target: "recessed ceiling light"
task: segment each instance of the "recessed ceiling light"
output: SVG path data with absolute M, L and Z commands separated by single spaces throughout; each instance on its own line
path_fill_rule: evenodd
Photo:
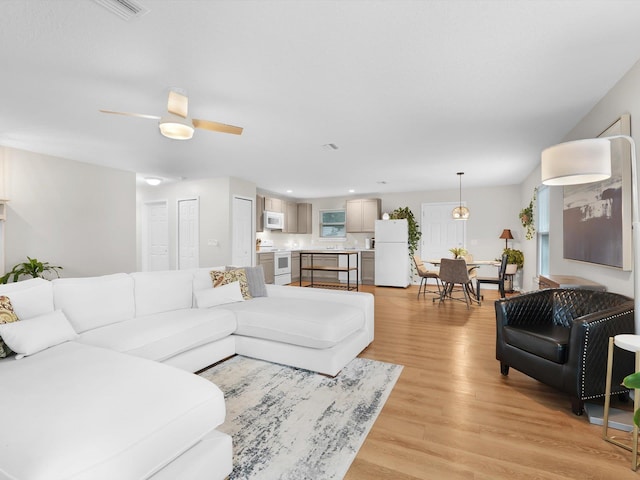
M 287 191 L 286 189 L 286 193 L 291 193 L 294 191 L 290 189 L 288 189 Z
M 353 193 L 356 191 L 353 189 L 349 189 L 348 191 L 349 193 Z
M 322 147 L 323 149 L 331 151 L 336 150 L 339 148 L 336 144 L 333 143 L 323 144 Z

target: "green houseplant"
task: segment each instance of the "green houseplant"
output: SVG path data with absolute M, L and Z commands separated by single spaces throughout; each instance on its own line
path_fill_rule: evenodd
M 624 386 L 630 389 L 640 389 L 640 372 L 636 372 L 631 374 L 624 378 L 623 383 Z M 640 427 L 640 408 L 634 412 L 633 420 L 636 425 Z
M 455 259 L 462 257 L 468 253 L 466 249 L 462 247 L 454 247 L 449 249 L 449 251 L 453 254 Z
M 27 257 L 27 262 L 20 263 L 14 266 L 11 271 L 0 277 L 0 284 L 6 284 L 11 278 L 13 282 L 18 281 L 21 276 L 28 276 L 34 278 L 46 278 L 51 275 L 44 274 L 53 272 L 59 278 L 59 270 L 63 270 L 63 267 L 50 265 L 49 262 L 42 262 L 34 258 Z
M 422 234 L 419 228 L 419 226 L 412 212 L 407 206 L 403 208 L 398 208 L 390 213 L 390 219 L 406 219 L 408 224 L 408 236 L 409 254 L 411 258 L 418 249 L 418 245 Z
M 523 226 L 526 230 L 525 238 L 529 240 L 533 239 L 535 233 L 534 216 L 534 203 L 536 199 L 537 189 L 538 188 L 534 188 L 533 196 L 528 206 L 522 209 L 519 214 L 519 218 Z
M 502 253 L 507 255 L 507 264 L 511 264 L 516 265 L 519 269 L 523 268 L 524 260 L 524 255 L 522 251 L 515 249 L 509 248 L 505 248 Z

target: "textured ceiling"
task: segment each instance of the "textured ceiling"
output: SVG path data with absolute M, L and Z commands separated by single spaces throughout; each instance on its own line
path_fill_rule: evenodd
M 457 171 L 465 171 L 464 186 L 518 184 L 536 167 L 541 149 L 559 141 L 638 60 L 640 1 L 569 1 L 527 0 L 491 1 L 347 1 L 240 1 L 138 0 L 150 13 L 127 22 L 90 0 L 0 0 L 0 144 L 170 179 L 234 176 L 254 181 L 259 188 L 300 198 L 361 194 L 457 188 Z M 156 121 L 98 113 L 99 108 L 162 115 L 169 87 L 183 88 L 189 96 L 191 116 L 245 127 L 241 136 L 197 130 L 192 141 L 168 140 L 160 135 Z M 322 149 L 327 142 L 337 144 L 338 151 Z

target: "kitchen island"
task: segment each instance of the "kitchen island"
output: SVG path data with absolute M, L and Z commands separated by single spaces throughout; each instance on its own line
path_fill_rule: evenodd
M 353 290 L 359 291 L 359 258 L 358 251 L 354 250 L 336 250 L 327 249 L 323 250 L 300 250 L 300 278 L 299 283 L 302 287 L 303 272 L 308 272 L 310 277 L 310 281 L 307 287 L 340 289 Z M 334 283 L 318 282 L 314 275 L 317 272 L 341 272 L 346 274 L 346 284 Z M 326 258 L 329 256 L 335 256 L 336 260 L 335 265 L 328 265 L 324 262 L 317 260 Z

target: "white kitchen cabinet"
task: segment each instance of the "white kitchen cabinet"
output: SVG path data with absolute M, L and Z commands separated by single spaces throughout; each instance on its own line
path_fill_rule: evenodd
M 297 233 L 304 234 L 312 234 L 312 205 L 309 203 L 297 203 Z
M 257 253 L 257 260 L 256 264 L 263 266 L 264 275 L 266 284 L 274 284 L 275 280 L 274 269 L 274 252 L 266 252 L 264 253 Z
M 357 199 L 347 200 L 346 207 L 346 229 L 348 233 L 373 233 L 375 230 L 375 221 L 380 219 L 381 211 L 381 199 Z

